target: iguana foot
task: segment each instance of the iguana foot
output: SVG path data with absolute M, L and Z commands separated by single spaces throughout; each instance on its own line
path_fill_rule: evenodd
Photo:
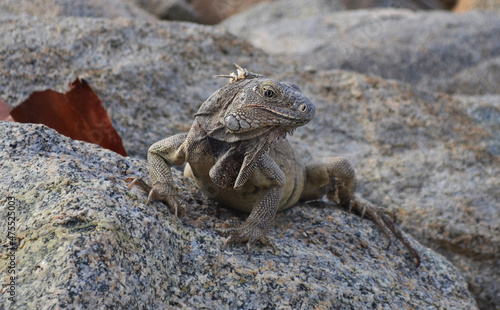
M 266 236 L 267 230 L 261 228 L 256 225 L 249 224 L 246 222 L 241 225 L 235 221 L 226 221 L 221 228 L 216 229 L 217 233 L 222 236 L 228 237 L 225 242 L 223 248 L 224 250 L 229 244 L 242 243 L 246 243 L 248 255 L 250 260 L 252 246 L 258 242 L 264 245 L 271 247 L 274 253 L 276 253 L 276 249 L 273 243 L 270 242 Z
M 149 194 L 146 203 L 147 204 L 151 203 L 150 202 L 152 198 L 165 202 L 174 213 L 176 220 L 178 216 L 182 217 L 185 213 L 185 209 L 179 196 L 172 187 L 165 183 L 157 183 L 151 186 L 144 181 L 140 178 L 129 178 L 125 180 L 130 183 L 128 187 L 129 190 L 136 185 L 140 187 L 144 191 Z
M 384 234 L 388 241 L 387 248 L 391 245 L 391 233 L 407 248 L 411 256 L 414 258 L 417 268 L 420 264 L 420 255 L 413 247 L 410 243 L 395 224 L 396 219 L 395 215 L 391 212 L 378 208 L 373 205 L 368 201 L 358 196 L 355 196 L 350 203 L 349 208 L 360 214 L 364 215 L 368 215 L 377 225 Z

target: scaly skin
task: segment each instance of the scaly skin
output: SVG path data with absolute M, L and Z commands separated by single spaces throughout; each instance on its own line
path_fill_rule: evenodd
M 250 255 L 252 245 L 258 241 L 271 246 L 265 235 L 274 221 L 277 212 L 290 207 L 299 201 L 320 199 L 324 196 L 340 205 L 372 218 L 388 239 L 390 245 L 391 233 L 407 247 L 418 266 L 420 262 L 419 254 L 394 224 L 394 218 L 388 216 L 386 211 L 378 208 L 355 194 L 356 180 L 353 168 L 346 159 L 338 157 L 317 160 L 305 165 L 286 139 L 286 134 L 310 121 L 314 115 L 314 106 L 296 85 L 272 80 L 246 70 L 237 66 L 237 74 L 226 75 L 231 82 L 214 93 L 201 106 L 188 133 L 175 135 L 153 144 L 148 151 L 148 167 L 152 182 L 151 186 L 140 179 L 134 179 L 129 186 L 138 185 L 149 194 L 148 202 L 153 198 L 166 202 L 174 211 L 176 216 L 185 209 L 173 185 L 171 166 L 186 164 L 185 174 L 193 178 L 200 189 L 210 197 L 231 208 L 250 213 L 243 225 L 228 224 L 216 232 L 228 238 L 225 243 L 246 243 Z

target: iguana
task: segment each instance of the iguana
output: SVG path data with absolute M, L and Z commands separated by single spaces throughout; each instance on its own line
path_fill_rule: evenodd
M 186 164 L 184 174 L 193 178 L 197 186 L 210 197 L 231 208 L 250 213 L 246 221 L 240 225 L 230 224 L 216 231 L 227 238 L 224 247 L 231 243 L 246 243 L 249 256 L 252 246 L 258 241 L 266 245 L 271 245 L 266 236 L 275 219 L 277 212 L 288 208 L 300 201 L 317 200 L 324 196 L 340 205 L 370 217 L 378 226 L 390 242 L 392 234 L 406 246 L 418 266 L 420 262 L 419 254 L 394 224 L 395 219 L 366 200 L 355 194 L 356 180 L 354 169 L 344 157 L 334 157 L 316 160 L 305 164 L 286 139 L 287 134 L 309 122 L 315 114 L 315 107 L 296 85 L 267 78 L 236 65 L 238 72 L 220 76 L 230 78 L 229 84 L 219 89 L 206 100 L 194 116 L 194 121 L 188 133 L 178 134 L 155 143 L 148 150 L 147 163 L 151 180 L 151 185 L 138 178 L 132 179 L 129 188 L 138 185 L 149 194 L 147 204 L 152 198 L 164 201 L 176 214 L 185 207 L 173 185 L 171 166 Z

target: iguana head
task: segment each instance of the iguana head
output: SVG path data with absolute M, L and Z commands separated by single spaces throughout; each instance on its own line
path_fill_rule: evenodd
M 231 142 L 246 140 L 270 134 L 277 137 L 282 136 L 296 128 L 306 124 L 314 117 L 315 107 L 295 84 L 276 81 L 248 71 L 236 65 L 238 70 L 236 74 L 221 76 L 230 78 L 230 83 L 217 91 L 202 105 L 196 114 L 196 118 L 209 137 L 222 141 Z

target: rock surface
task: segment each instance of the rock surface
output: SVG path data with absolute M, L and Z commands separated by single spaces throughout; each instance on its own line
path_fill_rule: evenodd
M 198 21 L 204 24 L 216 24 L 228 17 L 236 13 L 243 11 L 260 2 L 267 2 L 270 0 L 249 0 L 241 1 L 207 0 L 189 0 L 190 3 L 198 13 L 199 18 Z
M 350 98 L 343 92 L 353 85 L 344 81 L 338 82 L 346 88 L 326 84 L 320 89 L 317 85 L 309 91 L 315 102 L 346 106 L 349 115 L 338 115 L 337 110 L 320 112 L 320 117 L 333 116 L 321 123 L 326 129 L 348 120 L 352 123 L 337 126 L 341 136 L 364 127 L 365 131 L 341 140 L 369 142 L 369 151 L 363 156 L 363 146 L 358 144 L 347 149 L 345 155 L 356 163 L 357 170 L 374 192 L 367 195 L 373 200 L 397 208 L 404 226 L 422 242 L 442 253 L 464 272 L 481 308 L 488 309 L 500 309 L 500 241 L 498 237 L 500 224 L 500 210 L 498 157 L 500 148 L 500 89 L 497 82 L 500 78 L 500 14 L 493 12 L 472 12 L 465 14 L 455 14 L 443 12 L 412 12 L 404 10 L 368 10 L 336 12 L 321 9 L 322 14 L 313 14 L 314 6 L 308 9 L 312 14 L 291 16 L 275 14 L 286 7 L 276 3 L 267 10 L 263 5 L 234 16 L 222 23 L 228 30 L 284 62 L 324 74 L 323 69 L 336 68 L 372 74 L 413 84 L 419 89 L 405 96 L 396 91 L 397 109 L 385 90 L 358 97 L 370 83 L 363 82 Z M 462 95 L 454 97 L 441 97 L 440 102 L 449 101 L 459 109 L 443 115 L 437 112 L 434 107 L 416 112 L 419 120 L 405 112 L 394 119 L 394 111 L 408 111 L 399 105 L 405 101 L 416 110 L 422 106 L 422 101 L 416 99 L 419 94 L 433 105 L 439 96 L 431 93 L 436 91 Z M 357 114 L 353 110 L 363 98 L 376 105 Z M 391 107 L 381 112 L 377 123 L 373 124 L 373 111 L 382 107 Z M 466 132 L 478 134 L 485 130 L 487 134 L 464 139 Z M 317 84 L 321 79 L 315 76 L 309 78 L 310 84 Z M 486 152 L 478 157 L 477 146 L 483 147 Z M 468 119 L 455 120 L 462 113 L 468 114 Z M 345 142 L 334 141 L 337 151 Z M 332 93 L 326 99 L 323 94 L 330 89 Z M 330 135 L 340 135 L 330 128 Z M 313 149 L 320 150 L 325 147 L 320 145 Z M 416 126 L 412 135 L 409 127 Z M 374 85 L 385 84 L 378 80 Z M 357 81 L 358 77 L 345 79 Z M 458 149 L 459 141 L 465 143 Z M 394 154 L 385 158 L 386 152 Z M 455 121 L 458 126 L 449 126 Z M 452 134 L 444 138 L 443 133 Z
M 10 16 L 15 15 L 52 16 L 50 17 L 61 16 L 88 17 L 105 18 L 115 18 L 119 17 L 126 18 L 137 18 L 149 20 L 156 18 L 136 6 L 124 0 L 106 0 L 106 5 L 103 5 L 103 1 L 99 0 L 39 0 L 35 1 L 31 0 L 2 0 L 0 3 L 0 15 Z
M 385 0 L 343 0 L 343 2 L 348 9 L 356 9 L 379 8 L 384 7 L 403 8 L 415 10 L 436 10 L 440 9 L 442 10 L 451 8 L 454 1 L 438 0 L 407 0 L 403 1 Z
M 122 19 L 111 20 L 62 18 L 57 20 L 45 18 L 33 19 L 6 17 L 0 20 L 0 31 L 8 35 L 0 37 L 0 56 L 2 60 L 0 86 L 2 99 L 15 107 L 35 91 L 50 88 L 60 92 L 67 92 L 67 85 L 77 77 L 86 79 L 102 100 L 119 134 L 129 155 L 145 157 L 149 146 L 160 138 L 189 128 L 193 115 L 204 100 L 216 89 L 224 84 L 226 80 L 213 78 L 213 74 L 226 74 L 232 70 L 234 62 L 249 63 L 255 61 L 264 64 L 251 66 L 260 72 L 269 62 L 268 57 L 244 42 L 237 40 L 223 29 L 184 23 L 149 22 L 140 20 Z M 156 126 L 151 128 L 153 118 Z M 16 40 L 17 36 L 24 40 Z
M 195 21 L 199 20 L 199 16 L 195 9 L 189 3 L 184 0 L 129 0 L 159 18 L 169 20 Z
M 49 88 L 64 92 L 76 75 L 86 79 L 101 98 L 133 159 L 128 159 L 80 142 L 72 142 L 43 127 L 1 123 L 2 149 L 2 199 L 13 194 L 19 206 L 20 268 L 32 277 L 17 286 L 21 295 L 36 287 L 47 291 L 38 302 L 61 305 L 79 303 L 88 308 L 95 303 L 119 302 L 130 307 L 155 304 L 167 307 L 239 307 L 238 300 L 249 300 L 247 307 L 294 305 L 296 297 L 305 309 L 310 305 L 371 307 L 370 301 L 382 308 L 424 307 L 475 308 L 459 275 L 448 263 L 431 251 L 419 246 L 425 257 L 423 268 L 413 269 L 403 248 L 397 242 L 386 252 L 383 237 L 372 223 L 321 202 L 300 205 L 280 215 L 271 236 L 281 250 L 276 256 L 263 247 L 249 264 L 243 247 L 233 247 L 226 253 L 219 251 L 223 241 L 213 231 L 214 226 L 233 216 L 246 217 L 231 211 L 217 212 L 216 205 L 197 192 L 190 181 L 178 176 L 180 191 L 191 207 L 186 218 L 175 223 L 163 203 L 144 204 L 146 195 L 136 190 L 129 193 L 123 180 L 130 175 L 146 175 L 144 158 L 149 145 L 166 136 L 187 130 L 199 105 L 226 80 L 212 79 L 213 74 L 230 73 L 234 62 L 277 79 L 289 80 L 298 84 L 317 106 L 316 118 L 292 137 L 305 158 L 338 155 L 347 157 L 356 166 L 360 191 L 367 199 L 396 211 L 402 227 L 423 244 L 443 254 L 459 268 L 482 309 L 500 309 L 500 259 L 499 255 L 500 199 L 499 195 L 500 115 L 499 95 L 451 96 L 418 90 L 406 84 L 340 70 L 320 70 L 281 56 L 269 56 L 227 33 L 223 28 L 143 20 L 119 19 L 2 17 L 0 23 L 0 60 L 0 98 L 15 106 L 34 91 Z M 477 50 L 486 50 L 497 43 L 478 39 Z M 480 56 L 477 66 L 490 71 L 481 57 L 494 64 L 496 57 Z M 388 16 L 418 16 L 406 11 L 390 11 Z M 381 13 L 372 13 L 383 22 L 387 16 Z M 54 267 L 65 263 L 67 274 Z M 54 277 L 54 283 L 42 282 L 43 277 Z M 474 13 L 490 19 L 492 13 Z M 70 280 L 74 285 L 71 291 L 65 290 Z M 460 67 L 456 58 L 449 65 Z M 287 291 L 295 297 L 279 296 Z M 459 47 L 452 44 L 442 52 Z M 463 75 L 461 86 L 469 80 Z M 67 262 L 58 257 L 71 257 Z
M 415 85 L 424 90 L 464 94 L 500 93 L 500 86 L 496 82 L 500 74 L 498 63 L 500 58 L 500 14 L 491 12 L 472 12 L 464 14 L 456 14 L 445 12 L 416 12 L 390 9 L 331 12 L 310 16 L 280 16 L 274 13 L 285 9 L 286 4 L 281 3 L 282 7 L 270 6 L 270 12 L 262 5 L 240 14 L 231 17 L 222 23 L 229 31 L 268 53 L 281 56 L 289 61 L 293 59 L 304 65 L 325 69 L 342 69 L 365 73 L 375 74 L 390 79 L 395 79 Z
M 409 85 L 337 70 L 313 72 L 308 73 L 292 72 L 278 78 L 296 81 L 317 106 L 315 119 L 303 129 L 307 135 L 298 132 L 294 135 L 307 145 L 307 151 L 314 157 L 335 155 L 347 157 L 354 165 L 359 179 L 358 190 L 371 201 L 395 210 L 402 226 L 422 243 L 443 254 L 463 272 L 482 309 L 496 309 L 500 307 L 500 180 L 499 156 L 500 152 L 500 108 L 498 96 L 489 98 L 459 97 L 417 91 Z
M 146 207 L 144 193 L 128 191 L 124 180 L 131 176 L 147 177 L 144 161 L 123 157 L 94 145 L 69 139 L 42 125 L 31 125 L 1 122 L 0 129 L 6 138 L 2 139 L 0 155 L 4 159 L 0 171 L 5 181 L 0 185 L 2 206 L 7 205 L 7 197 L 13 197 L 18 224 L 16 232 L 16 287 L 17 309 L 49 309 L 71 307 L 95 308 L 104 307 L 163 309 L 167 308 L 222 309 L 293 308 L 297 309 L 324 308 L 431 308 L 437 306 L 453 309 L 475 309 L 476 305 L 463 279 L 452 265 L 441 256 L 421 246 L 416 247 L 422 253 L 423 263 L 418 269 L 413 267 L 400 244 L 385 250 L 383 237 L 372 223 L 321 202 L 300 205 L 280 215 L 275 229 L 270 234 L 281 251 L 276 255 L 263 247 L 248 261 L 245 247 L 236 246 L 225 252 L 220 251 L 225 240 L 214 233 L 215 224 L 234 216 L 233 212 L 218 213 L 216 205 L 197 193 L 192 183 L 176 173 L 177 185 L 190 207 L 187 217 L 177 221 L 162 203 L 154 202 Z M 2 258 L 0 269 L 5 270 L 8 259 Z M 5 237 L 6 231 L 3 225 L 0 232 Z

